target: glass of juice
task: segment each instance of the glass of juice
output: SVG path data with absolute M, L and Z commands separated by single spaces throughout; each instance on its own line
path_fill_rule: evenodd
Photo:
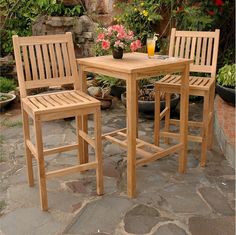
M 151 58 L 155 57 L 154 56 L 155 51 L 155 47 L 156 41 L 155 42 L 154 38 L 147 38 L 146 44 L 147 48 L 148 57 Z

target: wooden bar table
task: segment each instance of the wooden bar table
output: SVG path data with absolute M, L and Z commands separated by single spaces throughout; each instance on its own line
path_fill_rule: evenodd
M 193 60 L 176 58 L 170 58 L 154 57 L 154 59 L 149 59 L 146 53 L 125 53 L 123 59 L 113 59 L 112 55 L 107 56 L 93 57 L 77 59 L 77 62 L 79 66 L 79 79 L 80 87 L 85 93 L 87 89 L 86 80 L 87 71 L 97 74 L 106 75 L 127 81 L 126 82 L 127 110 L 127 128 L 108 133 L 104 135 L 105 139 L 118 144 L 118 145 L 127 149 L 127 193 L 129 197 L 134 197 L 136 193 L 136 167 L 161 158 L 175 152 L 179 152 L 179 172 L 184 172 L 186 166 L 188 118 L 189 72 L 189 64 L 193 62 Z M 162 74 L 166 74 L 169 73 L 180 73 L 182 83 L 180 93 L 181 97 L 180 104 L 180 136 L 179 143 L 165 149 L 146 142 L 137 138 L 137 132 L 138 128 L 137 123 L 138 118 L 137 97 L 137 81 L 144 78 L 150 78 Z M 83 145 L 84 161 L 88 162 L 88 150 L 87 143 L 81 140 Z M 82 128 L 86 133 L 87 129 L 87 116 L 82 116 Z

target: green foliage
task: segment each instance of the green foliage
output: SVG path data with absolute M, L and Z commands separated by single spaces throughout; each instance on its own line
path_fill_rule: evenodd
M 220 85 L 228 87 L 235 87 L 236 83 L 236 64 L 231 64 L 233 65 L 226 65 L 219 69 L 217 76 L 217 81 Z
M 211 26 L 211 24 L 213 21 L 212 17 L 210 15 L 206 15 L 202 8 L 203 7 L 197 7 L 193 5 L 183 5 L 182 9 L 180 10 L 174 10 L 173 13 L 176 18 L 176 23 L 178 27 L 178 29 L 183 30 L 199 30 L 209 29 Z
M 99 80 L 97 81 L 103 85 L 101 86 L 109 87 L 116 86 L 120 86 L 125 84 L 124 80 L 118 79 L 113 77 L 102 75 L 98 75 L 97 77 L 96 75 L 96 80 Z
M 2 26 L 0 31 L 1 43 L 1 49 L 2 53 L 6 53 L 4 54 L 10 53 L 13 51 L 12 44 L 12 35 L 16 34 L 20 36 L 24 36 L 31 35 L 31 25 L 34 20 L 39 13 L 39 9 L 34 0 L 20 0 L 22 1 L 14 0 L 0 0 L 1 12 L 1 16 L 4 17 L 4 21 L 2 22 Z
M 38 16 L 42 14 L 47 14 L 53 16 L 57 15 L 58 16 L 80 16 L 83 12 L 83 6 L 79 5 L 72 7 L 66 7 L 60 1 L 59 3 L 55 0 L 0 0 L 1 11 L 0 16 L 4 18 L 0 32 L 0 46 L 1 46 L 0 50 L 2 55 L 14 52 L 13 51 L 12 40 L 12 36 L 16 34 L 20 36 L 28 36 L 32 34 L 32 25 Z
M 0 92 L 5 93 L 7 93 L 11 91 L 15 90 L 16 86 L 16 82 L 15 84 L 14 80 L 3 77 L 0 77 Z
M 36 1 L 41 9 L 42 12 L 48 15 L 53 16 L 79 16 L 83 13 L 83 9 L 81 5 L 77 5 L 72 7 L 66 6 L 64 5 L 62 1 L 58 2 L 57 0 L 38 0 Z
M 154 33 L 153 32 L 153 25 L 159 22 L 163 19 L 161 15 L 161 11 L 162 7 L 167 6 L 165 5 L 171 1 L 169 0 L 149 0 L 145 1 L 139 0 L 134 0 L 134 1 L 127 3 L 120 3 L 116 5 L 117 9 L 121 12 L 113 19 L 118 23 L 122 23 L 126 27 L 134 32 L 134 34 L 144 42 L 148 34 Z

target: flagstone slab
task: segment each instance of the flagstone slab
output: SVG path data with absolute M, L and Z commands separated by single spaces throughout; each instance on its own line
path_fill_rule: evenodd
M 209 187 L 204 187 L 199 189 L 200 194 L 201 194 L 204 199 L 210 206 L 214 211 L 223 215 L 234 215 L 234 211 L 232 209 L 229 205 L 226 198 L 222 194 L 217 188 Z
M 186 231 L 175 224 L 171 223 L 166 224 L 162 225 L 152 234 L 155 235 L 187 235 Z
M 54 219 L 50 214 L 46 212 L 42 212 L 38 207 L 34 207 L 32 208 L 20 208 L 16 210 L 1 217 L 0 218 L 0 234 L 13 235 L 33 235 L 31 234 L 38 235 L 45 235 L 60 234 L 64 228 L 65 224 Z
M 213 218 L 205 217 L 193 217 L 189 219 L 189 229 L 192 235 L 200 235 L 198 234 L 205 235 L 234 235 L 235 233 L 235 217 L 233 217 L 228 216 L 228 217 Z
M 149 233 L 154 226 L 159 222 L 165 220 L 165 219 L 160 217 L 160 214 L 155 208 L 141 204 L 137 205 L 129 211 L 126 214 L 124 218 L 124 228 L 126 232 L 134 234 L 142 234 Z
M 108 233 L 114 234 L 115 230 L 121 222 L 124 215 L 133 205 L 133 201 L 126 198 L 114 196 L 109 196 L 105 196 L 100 199 L 87 204 L 76 216 L 73 223 L 64 231 L 64 234 L 69 233 L 67 234 L 71 234 L 90 235 L 99 231 L 104 233 Z

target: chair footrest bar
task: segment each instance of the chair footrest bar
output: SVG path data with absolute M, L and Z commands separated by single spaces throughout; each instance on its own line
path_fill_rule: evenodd
M 78 144 L 74 144 L 70 145 L 62 146 L 50 149 L 44 150 L 44 156 L 51 155 L 57 153 L 69 151 L 76 149 L 78 149 L 79 145 L 78 147 Z
M 79 130 L 79 135 L 89 144 L 94 148 L 95 148 L 95 142 L 88 134 L 83 131 Z
M 127 128 L 121 128 L 123 129 L 116 130 L 102 135 L 102 139 L 105 139 L 106 136 L 110 136 L 117 135 L 117 132 L 124 132 L 122 133 L 126 132 Z
M 203 122 L 192 121 L 188 121 L 188 126 L 191 127 L 197 127 L 202 128 L 203 126 Z M 170 124 L 175 125 L 179 125 L 180 121 L 181 120 L 174 119 L 170 119 Z
M 34 157 L 37 159 L 36 148 L 35 147 L 29 139 L 27 139 L 26 142 L 26 144 L 29 149 Z
M 164 132 L 160 132 L 160 136 L 163 137 L 173 138 L 176 139 L 180 139 L 180 134 L 178 133 Z M 188 135 L 188 141 L 193 142 L 197 142 L 201 143 L 202 142 L 202 138 L 203 137 L 199 136 Z
M 165 116 L 167 111 L 168 111 L 169 108 L 167 106 L 160 114 L 160 120 Z
M 54 177 L 61 176 L 68 174 L 76 173 L 82 171 L 88 170 L 91 169 L 95 169 L 97 166 L 98 165 L 97 162 L 90 162 L 92 163 L 88 163 L 80 165 L 69 167 L 62 169 L 57 170 L 49 172 L 46 173 L 46 178 L 50 178 Z
M 145 158 L 136 161 L 136 165 L 138 166 L 143 165 L 148 163 L 159 159 L 167 156 L 170 154 L 178 151 L 182 148 L 183 144 L 179 143 L 181 144 L 178 144 L 168 148 L 169 149 L 163 149 L 162 151 L 152 154 L 149 158 L 143 159 Z

